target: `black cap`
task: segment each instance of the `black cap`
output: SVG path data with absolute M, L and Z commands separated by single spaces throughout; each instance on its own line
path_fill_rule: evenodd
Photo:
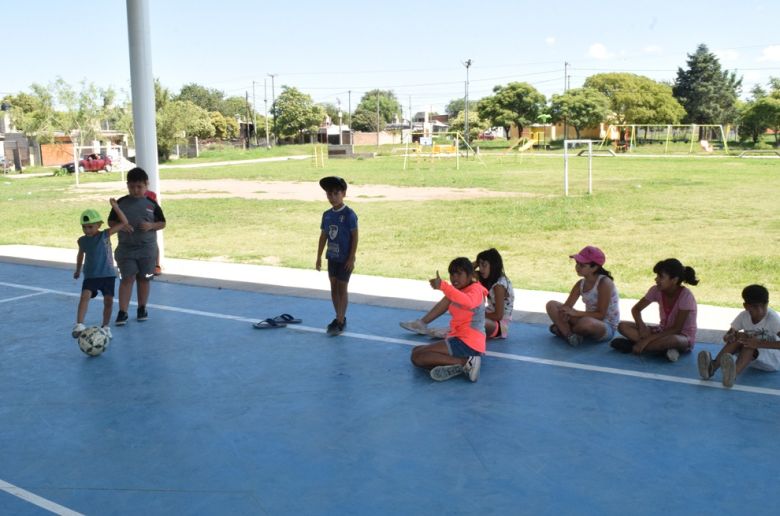
M 319 182 L 320 186 L 326 191 L 331 191 L 336 190 L 347 191 L 347 185 L 346 181 L 342 178 L 337 176 L 329 176 L 322 178 Z

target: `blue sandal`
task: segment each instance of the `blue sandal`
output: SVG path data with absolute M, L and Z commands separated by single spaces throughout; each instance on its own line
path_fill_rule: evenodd
M 285 325 L 286 324 L 295 324 L 303 322 L 301 319 L 296 318 L 289 314 L 284 313 L 280 315 L 273 318 L 272 320 L 276 323 Z

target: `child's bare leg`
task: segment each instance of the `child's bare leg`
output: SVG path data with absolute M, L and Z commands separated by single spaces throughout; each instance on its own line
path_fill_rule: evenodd
M 582 317 L 575 320 L 572 326 L 572 332 L 583 336 L 595 339 L 600 339 L 607 334 L 607 328 L 605 323 L 601 320 L 590 317 Z
M 740 343 L 736 341 L 731 341 L 733 342 L 726 343 L 720 351 L 712 361 L 712 368 L 713 374 L 720 366 L 720 361 L 721 357 L 725 354 L 734 354 L 740 352 L 742 347 Z
M 150 280 L 142 275 L 137 276 L 137 301 L 139 306 L 146 306 L 147 304 L 150 292 Z
M 660 337 L 648 343 L 644 349 L 643 353 L 654 352 L 661 352 L 673 348 L 681 351 L 688 350 L 690 347 L 687 337 L 680 335 L 665 335 L 667 336 Z
M 736 375 L 738 376 L 758 355 L 758 351 L 752 348 L 748 348 L 743 346 L 736 361 Z
M 102 326 L 106 326 L 109 325 L 112 313 L 113 301 L 113 296 L 104 296 L 103 301 L 103 313 Z
M 338 308 L 339 302 L 338 297 L 337 280 L 335 276 L 330 276 L 329 278 L 331 290 L 331 298 L 334 310 L 334 313 L 338 314 Z
M 336 318 L 340 323 L 344 323 L 348 302 L 348 282 L 336 280 L 335 284 L 336 294 L 336 300 L 335 304 L 336 312 Z
M 498 322 L 491 319 L 486 318 L 485 321 L 485 331 L 487 336 L 493 335 L 499 323 Z
M 132 293 L 133 285 L 135 281 L 135 276 L 127 276 L 129 277 L 124 277 L 120 280 L 119 289 L 119 310 L 124 312 L 128 311 L 129 304 Z
M 558 329 L 559 333 L 563 336 L 566 337 L 570 335 L 572 331 L 568 319 L 561 311 L 561 308 L 564 304 L 557 301 L 549 301 L 546 305 L 546 311 L 552 322 Z
M 87 290 L 82 290 L 79 301 L 77 311 L 77 323 L 83 323 L 87 312 L 89 302 L 91 298 L 91 291 Z
M 440 301 L 435 304 L 420 320 L 426 324 L 430 323 L 442 315 L 447 312 L 450 302 L 445 296 Z
M 636 323 L 630 322 L 620 322 L 618 326 L 618 332 L 622 335 L 627 339 L 633 342 L 637 342 L 640 338 L 638 328 Z
M 432 344 L 417 346 L 413 348 L 411 355 L 411 361 L 415 366 L 427 369 L 431 369 L 437 366 L 444 365 L 466 365 L 467 358 L 452 357 L 449 353 L 448 347 L 444 341 L 440 341 Z

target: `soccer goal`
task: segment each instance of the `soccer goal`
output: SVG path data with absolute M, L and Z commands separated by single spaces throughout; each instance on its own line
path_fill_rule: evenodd
M 592 184 L 593 140 L 578 139 L 574 140 L 564 140 L 564 195 L 569 196 L 569 169 L 570 147 L 573 151 L 577 151 L 576 156 L 581 156 L 585 154 L 585 148 L 587 148 L 588 168 L 588 194 L 592 194 Z

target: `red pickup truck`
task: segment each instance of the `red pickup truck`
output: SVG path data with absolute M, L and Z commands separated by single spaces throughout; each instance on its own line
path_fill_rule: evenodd
M 90 171 L 99 171 L 104 170 L 107 172 L 111 172 L 112 168 L 112 160 L 110 156 L 100 155 L 94 153 L 87 156 L 79 161 L 79 172 Z M 73 162 L 62 165 L 62 167 L 69 173 L 75 173 Z

